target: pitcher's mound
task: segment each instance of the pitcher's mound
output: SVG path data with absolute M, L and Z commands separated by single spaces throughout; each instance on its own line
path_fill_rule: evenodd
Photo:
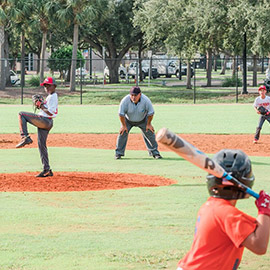
M 53 192 L 76 191 L 104 190 L 109 189 L 118 189 L 142 187 L 151 187 L 166 186 L 177 183 L 175 180 L 169 179 L 163 177 L 139 174 L 115 173 L 82 172 L 54 172 L 54 177 L 38 178 L 34 176 L 38 174 L 38 172 L 28 172 L 26 173 L 0 174 L 0 192 L 6 191 L 7 192 Z

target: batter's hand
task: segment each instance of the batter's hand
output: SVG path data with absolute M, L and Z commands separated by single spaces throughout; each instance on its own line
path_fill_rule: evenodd
M 154 132 L 154 128 L 151 124 L 147 124 L 146 127 L 146 132 L 149 130 L 153 132 L 154 134 L 155 130 Z
M 120 135 L 123 135 L 125 131 L 126 132 L 128 133 L 128 130 L 126 126 L 121 126 L 120 131 L 119 130 Z
M 266 192 L 262 190 L 259 194 L 259 198 L 255 201 L 255 203 L 258 209 L 259 214 L 262 214 L 270 216 L 270 197 Z

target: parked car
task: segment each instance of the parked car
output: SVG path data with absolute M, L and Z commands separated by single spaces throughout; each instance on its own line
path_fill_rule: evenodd
M 10 70 L 9 76 L 11 84 L 12 85 L 16 86 L 19 85 L 20 85 L 21 81 L 20 83 L 20 79 L 16 73 L 12 70 Z
M 179 78 L 179 62 L 174 60 L 160 59 L 153 59 L 153 66 L 157 68 L 159 77 L 164 76 L 168 78 L 175 76 Z M 181 67 L 181 72 L 182 76 L 186 76 L 187 74 L 187 66 L 186 64 L 182 64 Z M 195 76 L 194 75 L 194 70 L 192 66 L 191 68 L 191 77 Z
M 118 73 L 121 79 L 124 79 L 126 77 L 127 71 L 127 70 L 124 66 L 120 65 L 118 71 Z M 109 77 L 109 68 L 106 66 L 105 65 L 104 71 L 104 75 L 105 77 Z
M 182 64 L 181 67 L 181 74 L 182 76 L 186 76 L 187 74 L 187 66 L 186 64 Z M 178 67 L 177 66 L 175 74 L 178 79 L 179 77 L 179 72 L 180 74 L 179 69 L 179 64 Z M 191 67 L 191 77 L 195 76 L 194 75 L 194 69 L 192 65 Z
M 137 70 L 137 67 L 138 63 L 136 62 L 132 62 L 129 66 L 128 71 L 128 75 L 132 77 L 133 78 L 135 78 Z M 146 61 L 142 61 L 142 73 L 143 79 L 148 76 L 149 76 L 149 60 L 144 60 Z M 156 67 L 152 67 L 152 76 L 154 79 L 158 78 L 158 69 Z M 139 69 L 138 67 L 138 71 L 139 73 Z

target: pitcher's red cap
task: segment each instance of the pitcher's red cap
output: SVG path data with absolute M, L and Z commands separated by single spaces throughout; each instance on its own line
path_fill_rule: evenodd
M 266 89 L 265 85 L 261 85 L 258 90 L 258 91 L 262 90 L 266 90 Z
M 44 84 L 53 85 L 57 85 L 55 79 L 52 77 L 47 77 L 44 81 L 44 82 L 39 85 L 44 86 Z

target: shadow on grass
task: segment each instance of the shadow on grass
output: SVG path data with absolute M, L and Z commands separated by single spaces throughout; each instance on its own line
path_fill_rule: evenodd
M 172 187 L 176 187 L 174 186 L 184 187 L 188 187 L 195 186 L 193 187 L 201 186 L 205 186 L 205 184 L 203 183 L 201 184 L 173 184 L 169 186 Z
M 129 160 L 127 161 L 134 160 L 160 160 L 160 161 L 164 160 L 179 161 L 185 161 L 184 159 L 179 157 L 180 158 L 175 157 L 177 158 L 171 158 L 165 157 L 164 159 L 164 157 L 161 159 L 154 159 L 153 157 L 141 158 L 134 158 L 122 157 L 121 160 Z
M 256 165 L 254 164 L 259 165 L 270 166 L 270 163 L 260 162 L 254 162 L 253 160 L 252 165 Z

